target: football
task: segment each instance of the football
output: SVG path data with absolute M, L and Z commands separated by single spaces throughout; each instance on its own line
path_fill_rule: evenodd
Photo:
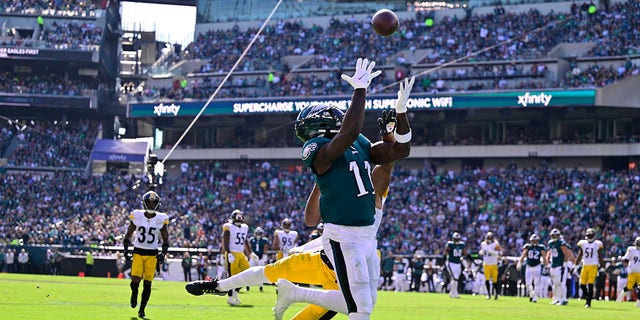
M 372 18 L 372 24 L 373 28 L 379 35 L 384 36 L 389 36 L 393 34 L 397 30 L 399 26 L 399 22 L 398 18 L 394 12 L 388 9 L 382 9 L 377 11 Z

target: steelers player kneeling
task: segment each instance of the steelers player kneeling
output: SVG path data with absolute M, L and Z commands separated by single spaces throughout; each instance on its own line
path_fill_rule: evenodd
M 143 196 L 142 203 L 144 210 L 137 209 L 132 211 L 130 215 L 130 223 L 123 242 L 125 253 L 125 257 L 129 259 L 128 248 L 132 243 L 130 239 L 135 230 L 136 236 L 133 243 L 134 248 L 133 251 L 131 271 L 131 293 L 130 304 L 132 308 L 136 308 L 140 279 L 144 280 L 138 316 L 144 319 L 145 315 L 145 309 L 151 293 L 151 287 L 155 274 L 157 262 L 162 263 L 169 247 L 168 232 L 168 215 L 157 211 L 160 205 L 160 199 L 157 193 L 153 191 L 148 191 Z M 158 255 L 158 247 L 160 236 L 162 239 L 162 251 Z

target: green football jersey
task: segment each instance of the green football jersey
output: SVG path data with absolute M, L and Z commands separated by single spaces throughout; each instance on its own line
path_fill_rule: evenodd
M 448 241 L 447 244 L 448 251 L 447 258 L 449 262 L 454 263 L 461 263 L 461 258 L 465 247 L 465 243 L 463 242 L 458 242 Z
M 524 249 L 528 250 L 527 251 L 527 266 L 531 266 L 532 267 L 540 265 L 543 251 L 545 251 L 545 247 L 543 245 L 537 244 L 525 244 Z
M 372 166 L 370 162 L 370 153 L 371 143 L 362 133 L 351 146 L 341 156 L 334 160 L 331 168 L 322 175 L 313 174 L 321 192 L 320 201 L 320 211 L 322 219 L 325 223 L 330 223 L 349 226 L 368 226 L 374 224 L 375 204 L 375 198 L 373 185 L 371 179 Z M 317 137 L 309 140 L 303 145 L 302 159 L 307 166 L 312 168 L 313 160 L 322 146 L 331 140 L 324 137 Z
M 255 237 L 251 237 L 249 241 L 250 246 L 252 251 L 253 252 L 261 259 L 265 253 L 264 249 L 265 247 L 269 242 L 268 238 L 264 237 L 260 237 L 259 239 Z
M 548 246 L 551 253 L 551 267 L 554 268 L 563 266 L 565 258 L 565 256 L 563 252 L 561 247 L 566 245 L 563 240 L 558 239 L 554 240 L 549 240 L 548 245 Z

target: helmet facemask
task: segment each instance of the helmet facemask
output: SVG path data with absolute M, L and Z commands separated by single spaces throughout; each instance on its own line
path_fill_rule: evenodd
M 143 199 L 142 201 L 143 207 L 146 212 L 151 214 L 155 213 L 158 209 L 160 204 L 160 199 L 157 193 L 153 191 L 149 191 L 143 195 Z
M 337 107 L 324 105 L 320 105 L 310 106 L 301 111 L 295 123 L 295 128 L 296 134 L 301 141 L 305 142 L 314 137 L 325 137 L 330 139 L 337 134 L 340 130 L 344 116 L 344 113 L 339 109 Z

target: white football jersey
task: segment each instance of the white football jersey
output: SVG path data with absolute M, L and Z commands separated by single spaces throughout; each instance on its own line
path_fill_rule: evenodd
M 166 213 L 156 212 L 154 217 L 150 218 L 145 216 L 145 210 L 137 209 L 131 212 L 130 217 L 131 221 L 136 227 L 136 235 L 132 245 L 136 248 L 151 250 L 157 250 L 161 237 L 160 229 L 169 223 L 168 215 Z
M 603 243 L 599 240 L 594 240 L 592 243 L 587 240 L 583 239 L 578 242 L 578 246 L 582 252 L 582 259 L 583 265 L 599 265 L 599 250 L 603 247 Z
M 485 241 L 482 242 L 480 246 L 483 251 L 483 262 L 488 265 L 497 265 L 498 261 L 499 252 L 495 249 L 499 246 L 499 243 L 495 240 L 489 243 Z
M 240 252 L 240 253 L 244 252 L 244 246 L 246 238 L 248 234 L 248 229 L 249 229 L 248 225 L 243 223 L 239 226 L 228 222 L 223 225 L 223 231 L 229 231 L 230 233 L 229 250 L 232 252 Z
M 626 258 L 629 262 L 628 269 L 630 273 L 640 273 L 640 250 L 635 246 L 629 246 L 623 258 Z
M 288 232 L 284 230 L 277 230 L 276 229 L 275 234 L 279 239 L 280 250 L 286 253 L 297 244 L 295 242 L 298 235 L 298 231 L 289 230 Z

